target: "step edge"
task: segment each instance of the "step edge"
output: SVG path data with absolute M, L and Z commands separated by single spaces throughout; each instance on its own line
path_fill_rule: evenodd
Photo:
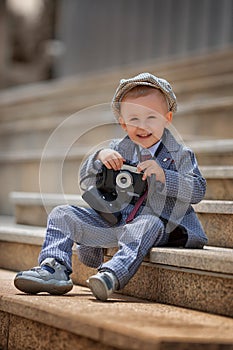
M 153 263 L 154 266 L 158 268 L 172 271 L 181 272 L 198 275 L 208 276 L 209 277 L 225 279 L 230 280 L 228 279 L 232 280 L 233 278 L 233 274 L 217 272 L 212 271 L 208 270 L 204 270 L 186 267 L 170 265 L 168 264 L 166 265 L 158 263 Z M 145 265 L 149 265 L 152 263 L 148 262 L 144 262 L 141 264 Z
M 101 319 L 97 319 L 87 315 L 83 312 L 77 316 L 65 311 L 57 317 L 58 307 L 53 305 L 50 306 L 41 304 L 39 305 L 33 303 L 30 299 L 24 298 L 19 299 L 19 294 L 7 294 L 4 291 L 0 293 L 0 310 L 4 312 L 22 317 L 54 327 L 65 330 L 74 334 L 80 335 L 105 343 L 106 340 L 109 344 L 109 338 L 105 338 L 106 332 L 110 332 L 112 336 L 114 332 L 115 335 L 121 338 L 124 343 L 126 342 L 126 338 L 135 340 L 135 337 L 145 344 L 156 344 L 156 342 L 173 340 L 182 341 L 188 340 L 196 342 L 202 340 L 207 341 L 212 343 L 221 342 L 225 344 L 232 344 L 232 336 L 228 336 L 228 338 L 222 338 L 218 335 L 217 339 L 200 336 L 192 335 L 174 337 L 174 335 L 170 336 L 161 336 L 157 331 L 157 334 L 148 334 L 145 343 L 145 337 L 142 331 L 135 333 L 135 330 L 133 326 L 128 327 L 128 331 L 119 327 L 119 322 L 115 325 L 111 322 L 103 324 Z M 203 311 L 193 311 L 195 310 L 180 307 L 188 313 L 198 312 L 208 317 L 221 319 L 226 321 L 230 319 L 223 315 L 207 314 Z M 142 299 L 133 297 L 132 301 L 135 302 L 135 298 L 139 302 L 147 303 Z M 177 306 L 167 305 L 177 310 Z M 73 321 L 70 323 L 70 314 Z M 132 302 L 130 296 L 128 302 Z M 121 297 L 120 293 L 116 294 Z M 121 296 L 125 299 L 125 295 Z M 141 347 L 137 347 L 139 350 Z
M 10 192 L 9 196 L 11 203 L 29 205 L 61 205 L 62 203 L 67 204 L 75 205 L 79 205 L 87 207 L 86 203 L 79 194 L 75 195 L 69 194 L 60 194 L 29 192 Z M 229 200 L 205 200 L 205 199 L 200 202 L 192 205 L 194 209 L 197 213 L 205 213 L 228 214 L 233 214 L 233 201 Z M 53 195 L 57 199 L 55 200 L 53 199 Z
M 43 205 L 49 206 L 66 204 L 87 206 L 86 202 L 83 200 L 81 195 L 77 194 L 52 193 L 29 192 L 15 192 L 15 191 L 9 193 L 9 198 L 10 202 L 15 204 L 18 205 L 35 205 L 45 206 Z
M 208 180 L 209 179 L 233 179 L 233 166 L 207 166 L 201 165 L 199 168 L 204 177 Z
M 221 274 L 221 276 L 228 275 L 233 277 L 233 270 L 231 274 L 233 263 L 233 249 L 227 248 L 219 248 L 217 252 L 216 251 L 217 246 L 212 248 L 208 247 L 202 250 L 198 250 L 194 249 L 192 250 L 185 248 L 181 249 L 173 248 L 158 248 L 153 248 L 150 252 L 150 259 L 149 264 L 158 264 L 162 266 L 169 266 L 178 268 L 182 268 L 193 269 L 199 271 L 203 271 Z M 0 242 L 16 243 L 21 244 L 29 244 L 39 246 L 41 247 L 43 243 L 45 235 L 45 231 L 40 231 L 40 235 L 38 238 L 37 233 L 33 234 L 24 230 L 20 228 L 14 233 L 10 233 L 9 227 L 1 228 L 0 226 Z M 180 260 L 184 264 L 183 257 L 189 255 L 191 250 L 194 257 L 194 266 L 189 265 L 181 265 Z M 199 255 L 195 256 L 194 253 L 203 253 L 202 259 L 204 259 L 206 265 L 200 266 L 202 265 L 197 266 L 197 262 L 195 262 L 199 260 Z M 170 255 L 174 256 L 174 252 L 176 255 L 176 259 L 171 265 L 171 260 L 166 263 L 165 262 L 161 263 L 161 261 L 165 259 Z M 225 271 L 222 271 L 218 268 L 213 265 L 216 261 L 224 264 Z M 155 252 L 160 255 L 155 259 Z M 76 249 L 74 246 L 73 254 L 76 254 Z M 210 271 L 208 270 L 208 266 L 212 266 Z M 226 252 L 227 256 L 222 257 Z M 17 239 L 19 234 L 21 239 Z
M 44 81 L 16 87 L 5 88 L 0 94 L 0 106 L 8 105 L 14 103 L 18 103 L 33 99 L 39 95 L 42 98 L 50 98 L 58 92 L 63 92 L 63 89 L 70 85 L 74 86 L 81 85 L 86 82 L 93 82 L 93 77 L 88 74 L 78 74 L 72 77 L 60 78 L 47 82 Z M 174 66 L 174 60 L 168 59 L 164 62 L 158 59 L 155 63 L 152 59 L 145 64 L 151 69 L 159 66 L 159 69 L 171 72 L 170 74 L 174 74 L 181 69 L 186 69 L 194 63 L 198 65 L 198 68 L 210 61 L 215 66 L 216 64 L 215 59 L 225 62 L 231 61 L 232 51 L 231 46 L 222 52 L 218 50 L 202 55 L 198 54 L 193 57 L 183 58 L 176 58 Z M 104 70 L 95 75 L 95 79 L 98 81 L 102 78 L 108 76 L 119 76 L 117 69 L 112 72 Z M 138 64 L 136 69 L 131 68 L 134 73 L 142 65 Z M 123 68 L 122 72 L 127 72 L 130 66 Z M 218 75 L 224 73 L 217 71 Z
M 43 154 L 43 149 L 13 151 L 0 151 L 0 163 L 10 163 L 15 162 L 22 163 L 28 161 L 40 161 Z M 217 156 L 228 153 L 233 154 L 233 139 L 231 143 L 227 144 L 227 143 L 220 145 L 217 150 L 212 148 L 214 147 L 210 145 L 190 144 L 192 143 L 186 145 L 192 148 L 194 152 L 201 155 L 206 154 Z M 94 146 L 84 146 L 73 148 L 69 153 L 65 155 L 66 160 L 78 159 L 82 159 L 89 154 L 90 150 L 93 150 Z M 58 150 L 51 152 L 47 152 L 46 157 L 42 160 L 47 161 L 56 160 L 60 160 L 64 158 L 64 147 L 60 151 Z
M 120 344 L 119 349 L 126 346 L 129 349 L 134 349 L 135 338 L 137 341 L 137 345 L 136 349 L 141 349 L 142 345 L 147 346 L 151 349 L 162 343 L 177 342 L 184 343 L 188 342 L 196 344 L 195 343 L 222 344 L 227 345 L 232 344 L 232 340 L 219 337 L 216 339 L 207 337 L 187 335 L 182 337 L 167 336 L 156 334 L 148 334 L 146 338 L 142 332 L 135 332 L 134 328 L 119 329 L 119 324 L 106 323 L 103 325 L 100 320 L 93 320 L 93 318 L 89 316 L 79 314 L 79 319 L 74 322 L 76 324 L 70 324 L 70 314 L 65 315 L 57 317 L 56 313 L 56 309 L 52 310 L 44 309 L 29 302 L 23 303 L 15 300 L 14 296 L 5 296 L 0 296 L 0 310 L 4 312 L 25 318 L 32 321 L 37 322 L 66 331 L 70 333 L 82 336 L 99 342 L 102 344 L 118 347 L 119 342 Z M 226 319 L 226 316 L 222 315 L 215 315 L 209 314 L 210 317 L 217 316 Z M 118 338 L 117 345 L 114 340 L 113 336 Z M 130 340 L 133 344 L 131 348 L 130 344 Z M 191 308 L 190 311 L 194 311 Z M 108 335 L 110 332 L 110 338 Z
M 196 213 L 206 213 L 213 214 L 211 213 L 218 214 L 225 214 L 229 215 L 233 214 L 233 201 L 229 200 L 209 200 L 205 199 L 207 200 L 202 200 L 201 202 L 192 205 Z
M 207 273 L 211 273 L 223 275 L 228 275 L 228 278 L 233 278 L 233 249 L 227 248 L 222 248 L 217 251 L 215 247 L 206 247 L 205 245 L 204 249 L 196 249 L 180 248 L 180 252 L 178 248 L 152 248 L 150 252 L 150 263 L 163 265 L 166 266 L 171 266 L 179 268 L 183 268 L 200 271 L 203 271 Z M 216 265 L 216 262 L 221 265 Z M 222 266 L 224 266 L 224 271 L 222 267 Z

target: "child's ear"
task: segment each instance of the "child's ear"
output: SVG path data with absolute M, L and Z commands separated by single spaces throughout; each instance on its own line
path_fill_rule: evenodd
M 167 122 L 170 123 L 172 122 L 173 116 L 173 112 L 169 111 L 168 113 L 167 111 L 166 118 Z
M 120 116 L 118 120 L 120 125 L 121 125 L 122 129 L 126 131 L 127 127 L 125 122 L 122 116 Z

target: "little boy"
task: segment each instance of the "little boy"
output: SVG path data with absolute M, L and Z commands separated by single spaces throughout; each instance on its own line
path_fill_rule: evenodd
M 78 244 L 78 254 L 80 261 L 89 266 L 98 268 L 98 272 L 87 281 L 92 292 L 97 299 L 104 301 L 115 291 L 123 288 L 137 271 L 144 258 L 152 247 L 161 246 L 169 246 L 193 248 L 202 248 L 207 242 L 207 238 L 191 204 L 198 203 L 204 197 L 206 186 L 205 179 L 201 176 L 193 151 L 178 143 L 167 128 L 172 121 L 173 114 L 177 108 L 176 96 L 168 82 L 149 73 L 143 73 L 129 79 L 122 79 L 113 98 L 112 107 L 120 125 L 127 134 L 123 140 L 114 140 L 108 148 L 102 149 L 87 158 L 81 170 L 81 179 L 98 173 L 104 164 L 107 169 L 120 170 L 126 160 L 137 164 L 137 171 L 143 173 L 143 181 L 147 181 L 147 190 L 141 198 L 132 197 L 131 201 L 122 209 L 120 222 L 112 226 L 93 209 L 66 205 L 55 208 L 49 215 L 46 236 L 39 258 L 39 266 L 27 271 L 19 272 L 15 278 L 15 286 L 20 290 L 27 293 L 47 292 L 51 294 L 64 294 L 71 290 L 73 285 L 70 276 L 72 269 L 71 262 L 73 242 Z M 103 262 L 103 248 L 118 247 L 118 250 L 108 262 Z M 137 202 L 141 199 L 142 204 L 135 210 Z

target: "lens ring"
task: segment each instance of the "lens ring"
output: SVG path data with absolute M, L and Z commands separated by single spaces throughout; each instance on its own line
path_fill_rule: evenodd
M 127 172 L 123 172 L 119 173 L 116 177 L 116 183 L 119 188 L 124 189 L 129 188 L 133 183 L 133 178 L 131 174 Z

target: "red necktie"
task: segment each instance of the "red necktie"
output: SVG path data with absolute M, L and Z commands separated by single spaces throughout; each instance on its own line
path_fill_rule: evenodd
M 134 218 L 136 214 L 141 206 L 143 202 L 147 196 L 148 192 L 148 188 L 147 188 L 142 196 L 140 197 L 139 198 L 135 204 L 134 208 L 132 210 L 126 219 L 126 223 L 127 223 L 131 222 Z M 147 150 L 146 154 L 141 154 L 141 162 L 142 162 L 151 158 L 151 155 Z

